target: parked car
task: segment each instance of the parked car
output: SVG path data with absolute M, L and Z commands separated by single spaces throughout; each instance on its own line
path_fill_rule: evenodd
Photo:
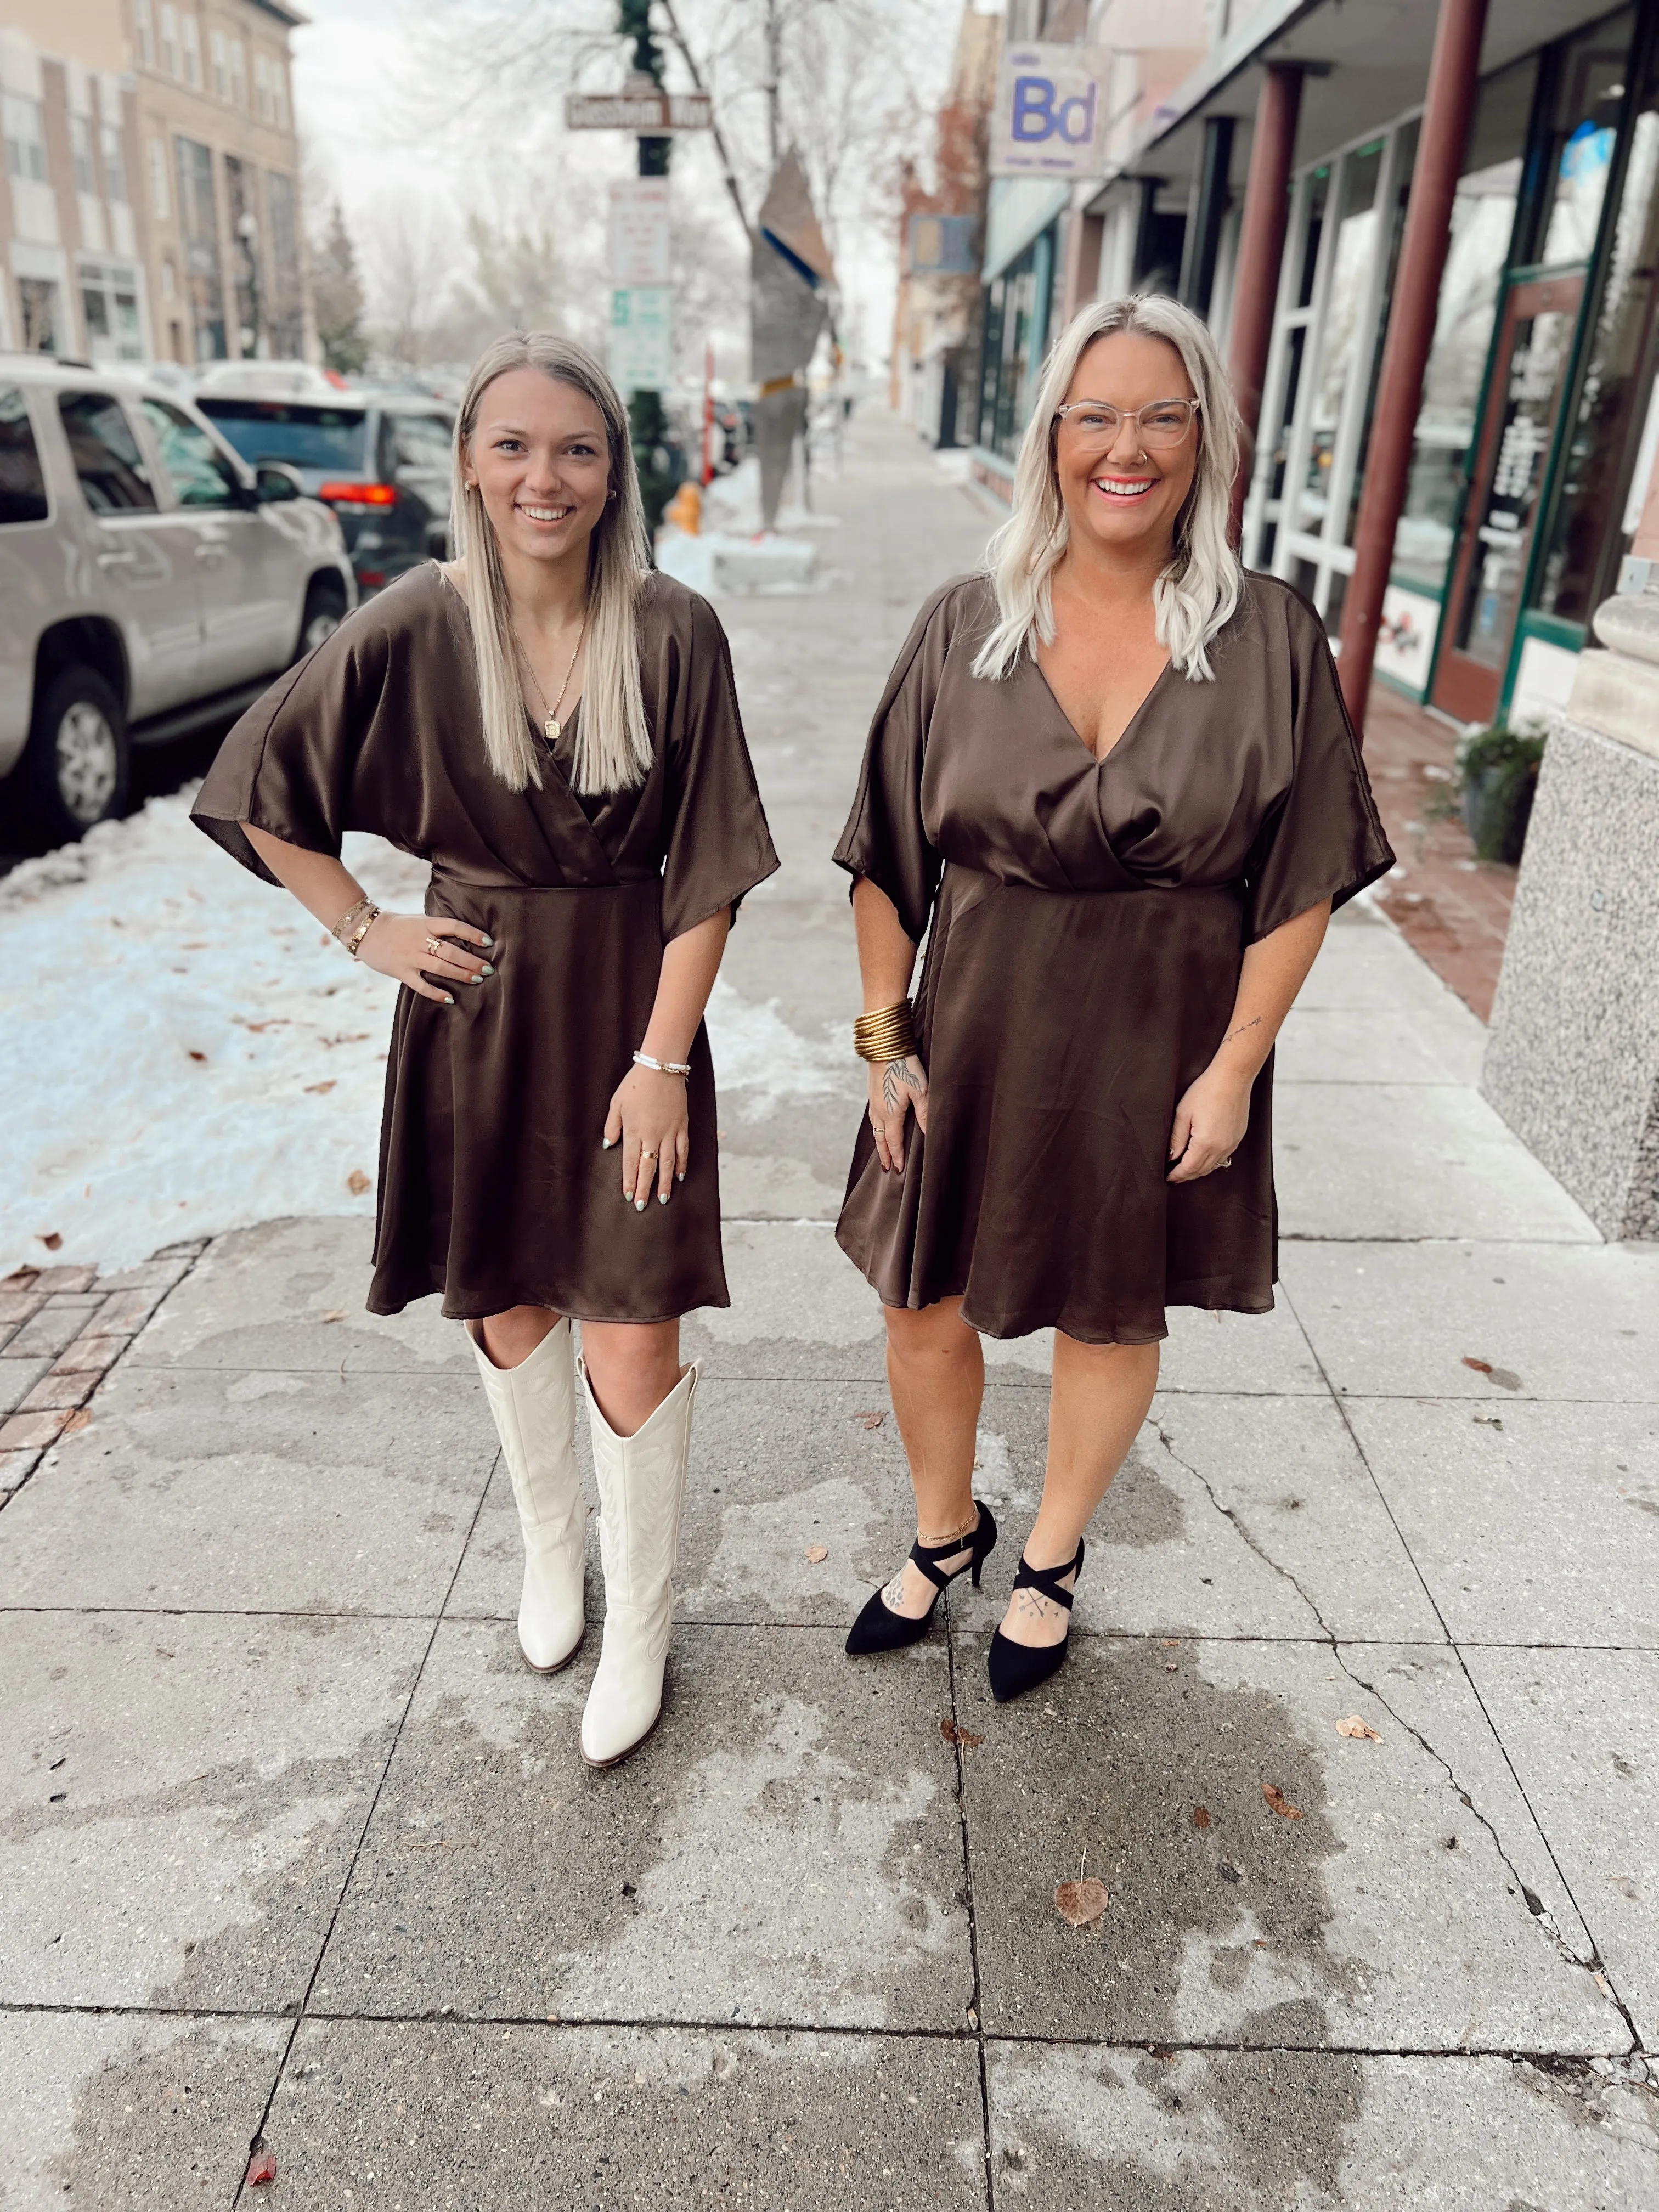
M 282 670 L 322 640 L 356 604 L 356 586 L 336 516 L 302 493 L 292 470 L 248 467 L 182 395 L 153 379 L 26 355 L 0 355 L 0 805 L 56 843 L 74 839 L 125 804 L 131 747 L 173 738 L 250 702 Z
M 250 464 L 281 463 L 295 469 L 306 492 L 330 505 L 340 519 L 361 593 L 366 598 L 416 565 L 447 552 L 453 414 L 442 403 L 421 397 L 341 392 L 295 396 L 289 377 L 264 381 L 255 363 L 240 366 L 234 380 L 222 372 L 204 381 L 197 404 Z

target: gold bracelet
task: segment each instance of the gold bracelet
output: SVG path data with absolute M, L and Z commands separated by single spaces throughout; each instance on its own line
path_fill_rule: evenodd
M 890 1007 L 861 1015 L 854 1023 L 854 1049 L 859 1057 L 871 1062 L 887 1062 L 915 1055 L 918 1050 L 911 1002 L 908 998 Z
M 349 933 L 364 912 L 373 902 L 366 894 L 360 896 L 332 927 L 331 933 L 342 944 L 345 944 Z
M 358 958 L 361 945 L 369 930 L 380 915 L 380 909 L 371 902 L 350 935 L 343 940 L 346 951 L 355 959 Z

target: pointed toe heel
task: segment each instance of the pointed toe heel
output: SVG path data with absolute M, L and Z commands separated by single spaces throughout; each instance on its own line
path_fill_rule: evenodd
M 845 1647 L 848 1656 L 857 1656 L 903 1649 L 921 1640 L 931 1626 L 940 1594 L 962 1573 L 970 1571 L 974 1586 L 978 1587 L 983 1564 L 997 1543 L 998 1530 L 990 1510 L 981 1503 L 978 1507 L 979 1520 L 969 1535 L 931 1547 L 916 1542 L 909 1553 L 910 1561 L 935 1588 L 934 1596 L 925 1613 L 913 1617 L 897 1613 L 884 1604 L 881 1589 L 872 1593 L 849 1631 Z M 942 1571 L 936 1562 L 965 1550 L 970 1551 L 970 1561 L 949 1573 Z
M 1056 1644 L 1031 1647 L 1005 1636 L 1000 1628 L 994 1634 L 988 1656 L 988 1671 L 994 1698 L 998 1704 L 1006 1704 L 1042 1685 L 1059 1671 L 1066 1656 L 1069 1641 L 1069 1621 L 1066 1636 Z M 1074 1559 L 1054 1569 L 1036 1569 L 1022 1556 L 1013 1588 L 1031 1587 L 1071 1613 L 1074 1593 L 1060 1586 L 1066 1575 L 1080 1576 L 1085 1549 L 1080 1540 Z

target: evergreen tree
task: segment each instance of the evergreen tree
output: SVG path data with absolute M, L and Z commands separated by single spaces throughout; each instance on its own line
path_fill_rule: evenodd
M 355 252 L 338 199 L 333 201 L 327 230 L 313 248 L 313 289 L 317 331 L 326 367 L 343 374 L 360 372 L 367 363 L 368 348 L 362 329 L 364 295 Z

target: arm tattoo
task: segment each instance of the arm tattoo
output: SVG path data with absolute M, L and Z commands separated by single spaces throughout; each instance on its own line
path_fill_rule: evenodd
M 1237 1029 L 1231 1030 L 1224 1042 L 1230 1042 L 1250 1030 L 1261 1025 L 1261 1018 L 1258 1016 L 1241 1024 Z

